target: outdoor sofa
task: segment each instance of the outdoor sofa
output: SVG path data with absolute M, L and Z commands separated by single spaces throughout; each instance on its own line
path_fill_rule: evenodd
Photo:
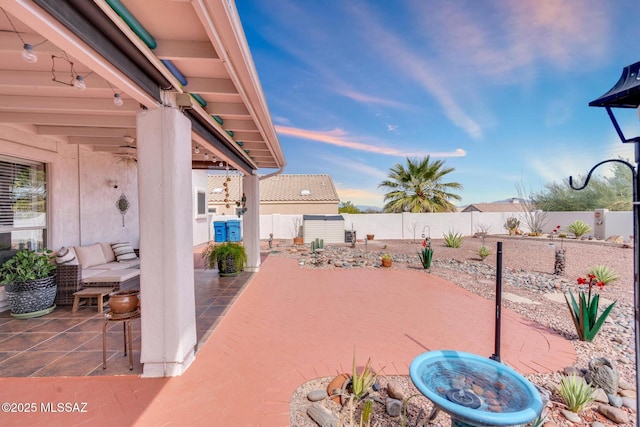
M 129 243 L 101 243 L 91 245 L 61 248 L 56 255 L 56 278 L 57 286 L 56 305 L 72 305 L 74 298 L 73 293 L 88 287 L 111 287 L 117 290 L 139 290 L 139 277 L 140 273 L 138 251 L 133 249 Z

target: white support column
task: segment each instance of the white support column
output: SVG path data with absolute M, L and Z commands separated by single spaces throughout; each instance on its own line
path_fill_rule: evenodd
M 140 228 L 141 274 L 141 308 L 142 312 L 141 329 L 141 359 L 144 377 L 176 376 L 183 373 L 193 360 L 197 337 L 196 333 L 192 228 L 193 204 L 191 162 L 191 126 L 189 120 L 175 108 L 164 107 L 156 110 L 145 110 L 138 113 L 137 121 L 138 173 Z
M 259 180 L 257 175 L 245 175 L 243 179 L 243 188 L 246 199 L 246 206 L 247 210 L 244 215 L 243 222 L 243 241 L 248 257 L 247 270 L 253 272 L 258 272 L 260 264 L 260 229 L 259 206 L 260 202 L 259 191 Z

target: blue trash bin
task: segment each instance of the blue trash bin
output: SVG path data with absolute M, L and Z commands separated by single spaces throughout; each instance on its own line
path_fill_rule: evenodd
M 233 242 L 241 242 L 241 235 L 240 220 L 228 220 L 226 223 L 227 231 L 227 235 L 228 241 Z
M 214 230 L 215 242 L 226 242 L 227 240 L 227 233 L 226 222 L 222 221 L 214 221 Z

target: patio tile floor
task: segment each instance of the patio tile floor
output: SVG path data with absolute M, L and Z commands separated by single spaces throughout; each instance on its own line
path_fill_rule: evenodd
M 75 313 L 71 313 L 71 306 L 59 306 L 50 314 L 39 318 L 27 319 L 13 319 L 8 311 L 0 313 L 0 377 L 42 377 L 131 375 L 138 376 L 142 374 L 142 367 L 140 363 L 140 319 L 132 320 L 132 329 L 134 369 L 129 371 L 128 357 L 124 356 L 123 328 L 121 323 L 108 325 L 107 336 L 107 370 L 102 369 L 102 331 L 104 320 L 95 305 L 89 307 L 83 306 Z M 197 336 L 199 345 L 210 335 L 211 331 L 248 281 L 250 274 L 246 272 L 235 278 L 219 278 L 214 270 L 195 270 L 196 320 Z
M 212 330 L 199 326 L 200 347 L 192 366 L 179 378 L 140 378 L 132 375 L 61 378 L 0 378 L 0 402 L 87 402 L 86 412 L 66 413 L 0 413 L 0 425 L 129 426 L 289 426 L 289 398 L 297 387 L 309 380 L 350 370 L 354 349 L 362 363 L 370 356 L 376 369 L 383 367 L 386 375 L 407 375 L 412 358 L 425 351 L 439 349 L 453 349 L 489 356 L 493 351 L 493 304 L 442 279 L 417 270 L 345 269 L 328 270 L 300 268 L 294 259 L 268 257 L 222 318 L 212 296 L 203 296 L 209 307 L 198 307 L 199 317 L 216 327 Z M 503 310 L 502 360 L 523 374 L 561 370 L 575 361 L 575 352 L 570 341 L 508 310 Z M 241 290 L 241 283 L 233 283 L 227 288 Z M 210 283 L 208 288 L 220 290 L 218 285 Z

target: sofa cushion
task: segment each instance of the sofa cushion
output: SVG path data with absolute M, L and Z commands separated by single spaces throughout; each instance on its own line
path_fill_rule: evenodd
M 128 268 L 128 263 L 110 262 L 108 263 L 95 265 L 84 270 L 108 270 L 106 271 L 115 270 L 122 270 Z
M 106 262 L 111 262 L 116 261 L 116 257 L 113 251 L 111 244 L 107 243 L 100 243 L 101 246 L 105 257 Z
M 78 265 L 79 263 L 77 259 L 73 248 L 61 247 L 56 256 L 56 264 L 61 265 Z
M 93 276 L 101 274 L 106 272 L 108 270 L 92 269 L 85 269 L 83 270 L 82 271 L 82 280 L 86 279 Z
M 128 260 L 119 262 L 119 264 L 123 265 L 126 268 L 139 268 L 140 264 L 140 259 L 138 258 Z
M 96 243 L 97 244 L 86 246 L 78 246 L 74 248 L 77 257 L 79 262 L 83 268 L 88 268 L 97 265 L 106 263 L 104 253 L 100 244 Z
M 83 282 L 84 281 L 91 283 L 116 282 L 122 282 L 140 275 L 140 270 L 130 269 L 124 269 L 122 270 L 116 270 L 104 271 L 98 274 L 94 275 L 89 278 L 83 278 Z
M 118 243 L 112 244 L 112 248 L 116 258 L 118 262 L 130 260 L 137 258 L 137 256 L 134 251 L 130 243 L 126 242 L 121 242 L 123 243 Z

